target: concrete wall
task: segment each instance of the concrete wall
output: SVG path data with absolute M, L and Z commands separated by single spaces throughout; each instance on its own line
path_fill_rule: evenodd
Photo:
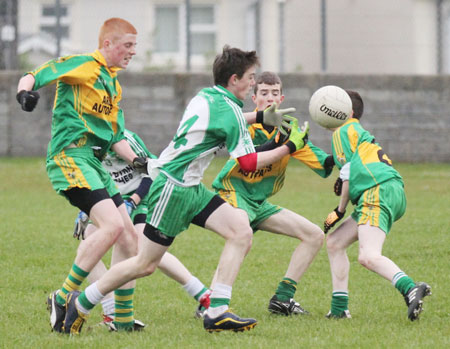
M 361 123 L 372 132 L 387 154 L 395 161 L 422 162 L 450 162 L 450 76 L 407 76 L 319 75 L 289 74 L 280 76 L 284 82 L 285 106 L 293 106 L 297 108 L 296 116 L 310 121 L 311 126 L 310 139 L 326 151 L 330 150 L 330 132 L 312 123 L 308 113 L 308 101 L 313 92 L 321 86 L 332 84 L 359 91 L 365 102 L 365 112 Z M 159 154 L 174 135 L 185 106 L 191 97 L 202 87 L 211 85 L 212 81 L 210 74 L 139 74 L 123 72 L 120 77 L 123 90 L 123 100 L 121 105 L 125 113 L 127 128 L 138 133 L 153 153 Z M 40 90 L 41 98 L 37 107 L 33 113 L 23 112 L 15 99 L 17 81 L 21 77 L 19 72 L 0 72 L 0 156 L 44 156 L 50 136 L 51 110 L 53 101 L 54 85 Z M 253 104 L 249 98 L 245 104 L 245 111 L 253 110 Z

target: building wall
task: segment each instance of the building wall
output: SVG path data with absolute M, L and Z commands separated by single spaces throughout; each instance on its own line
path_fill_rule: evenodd
M 450 162 L 449 136 L 450 132 L 450 76 L 347 75 L 291 74 L 283 74 L 282 77 L 286 99 L 283 106 L 293 106 L 297 108 L 295 115 L 301 120 L 309 120 L 311 127 L 310 138 L 312 142 L 327 151 L 330 150 L 330 132 L 314 124 L 310 119 L 308 113 L 309 98 L 316 89 L 325 85 L 332 84 L 359 91 L 365 102 L 365 111 L 361 123 L 373 133 L 388 155 L 395 161 L 422 162 Z M 153 153 L 159 154 L 172 138 L 187 103 L 201 88 L 212 83 L 210 74 L 159 74 L 122 72 L 119 77 L 123 88 L 123 100 L 121 104 L 125 114 L 127 128 L 138 133 Z M 17 82 L 21 74 L 17 72 L 0 72 L 0 156 L 44 156 L 50 136 L 51 110 L 53 103 L 54 85 L 40 89 L 41 98 L 35 111 L 31 113 L 22 112 L 15 98 Z M 251 111 L 254 107 L 250 97 L 245 103 L 245 111 Z
M 434 74 L 437 70 L 437 47 L 436 0 L 382 0 L 372 1 L 350 0 L 327 0 L 326 44 L 326 72 L 336 74 Z M 321 0 L 190 0 L 191 5 L 214 4 L 216 11 L 216 53 L 226 44 L 246 49 L 259 49 L 262 65 L 266 70 L 289 72 L 315 73 L 322 72 L 321 57 L 322 53 L 321 36 Z M 154 49 L 154 6 L 160 4 L 184 5 L 185 0 L 61 0 L 62 4 L 69 4 L 70 28 L 71 35 L 68 47 L 75 53 L 89 52 L 97 48 L 98 29 L 106 18 L 117 16 L 127 19 L 135 25 L 139 33 L 137 55 L 129 70 L 140 71 L 146 66 L 147 54 Z M 55 0 L 19 0 L 19 33 L 24 34 L 37 34 L 42 4 L 52 4 Z M 178 72 L 185 68 L 185 51 L 178 54 L 153 54 L 153 63 L 160 64 L 172 60 L 176 63 Z M 208 57 L 192 57 L 192 70 L 197 71 L 209 66 Z M 253 17 L 249 13 L 257 4 L 260 10 L 259 29 L 255 34 L 251 21 Z M 258 42 L 248 43 L 249 37 L 259 37 Z M 280 13 L 280 3 L 284 3 L 284 11 Z M 279 37 L 284 32 L 284 41 Z M 283 65 L 280 56 L 284 57 Z

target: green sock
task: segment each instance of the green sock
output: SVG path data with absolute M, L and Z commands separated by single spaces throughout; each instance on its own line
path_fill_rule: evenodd
M 228 298 L 211 298 L 210 301 L 210 307 L 213 308 L 214 308 L 225 305 L 228 306 L 229 306 L 230 303 L 230 299 Z
M 194 297 L 198 302 L 199 300 L 204 294 L 204 293 L 208 291 L 208 288 L 204 287 L 203 288 L 199 293 L 197 293 Z
M 332 294 L 331 309 L 331 313 L 334 315 L 339 316 L 346 310 L 348 310 L 348 303 L 349 299 L 348 292 L 344 291 L 334 291 Z
M 409 290 L 415 286 L 415 284 L 413 280 L 403 272 L 399 272 L 394 275 L 394 276 L 392 280 L 392 283 L 399 292 L 404 296 L 409 292 Z
M 72 291 L 79 290 L 81 284 L 88 275 L 90 273 L 85 271 L 80 268 L 74 263 L 66 279 L 63 284 L 62 288 L 60 290 L 57 295 L 56 300 L 60 305 L 65 305 L 68 293 Z
M 297 282 L 291 279 L 287 278 L 283 278 L 283 279 L 279 284 L 275 294 L 279 300 L 283 302 L 288 301 L 292 298 L 293 298 L 297 288 Z
M 134 324 L 134 309 L 133 304 L 134 288 L 129 289 L 118 289 L 114 291 L 115 305 L 115 312 L 114 323 L 118 329 L 126 329 L 132 327 Z

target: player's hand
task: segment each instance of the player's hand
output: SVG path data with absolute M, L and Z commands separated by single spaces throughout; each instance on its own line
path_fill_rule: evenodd
M 16 98 L 18 102 L 21 106 L 23 110 L 29 112 L 33 111 L 37 104 L 40 97 L 39 93 L 36 91 L 31 91 L 21 90 L 21 91 L 17 93 Z
M 335 164 L 334 159 L 332 155 L 328 155 L 324 162 L 324 168 L 331 171 Z
M 132 164 L 135 170 L 141 173 L 148 174 L 147 164 L 148 162 L 148 158 L 142 157 L 136 157 L 135 159 L 134 157 Z
M 329 213 L 324 223 L 324 233 L 327 234 L 330 229 L 339 221 L 344 217 L 345 213 L 345 211 L 340 213 L 337 206 L 331 213 Z
M 342 192 L 343 181 L 342 180 L 340 177 L 338 177 L 334 185 L 334 192 L 336 196 L 340 196 Z
M 296 112 L 296 108 L 277 109 L 277 104 L 273 103 L 271 106 L 263 111 L 259 115 L 262 115 L 262 118 L 257 114 L 257 122 L 260 122 L 266 125 L 278 127 L 280 132 L 284 135 L 288 135 L 286 129 L 290 129 L 289 122 L 290 118 L 287 114 Z M 282 125 L 286 127 L 284 129 Z
M 87 226 L 89 222 L 89 218 L 87 214 L 85 212 L 81 211 L 80 211 L 75 221 L 75 226 L 73 234 L 73 237 L 78 239 L 79 240 L 84 240 L 85 238 L 85 231 Z
M 291 129 L 288 142 L 286 144 L 289 148 L 291 154 L 300 149 L 304 147 L 308 141 L 309 124 L 306 120 L 301 128 L 298 125 L 298 120 L 293 117 L 289 117 L 291 121 Z
M 127 211 L 130 217 L 131 217 L 133 210 L 136 209 L 137 205 L 136 204 L 132 198 L 131 198 L 124 200 L 124 202 L 126 206 Z

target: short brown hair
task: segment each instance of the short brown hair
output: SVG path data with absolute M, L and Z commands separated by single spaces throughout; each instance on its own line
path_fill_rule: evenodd
M 249 68 L 255 65 L 259 65 L 259 59 L 255 51 L 243 51 L 237 48 L 232 48 L 227 45 L 225 45 L 221 54 L 217 55 L 213 64 L 213 68 L 214 84 L 226 87 L 228 84 L 229 78 L 235 73 L 240 79 Z
M 263 72 L 257 76 L 255 85 L 254 89 L 254 93 L 256 96 L 258 89 L 258 85 L 262 84 L 273 85 L 279 84 L 280 86 L 280 92 L 282 92 L 282 83 L 280 78 L 277 73 L 266 71 L 264 72 Z
M 362 98 L 358 92 L 350 90 L 345 90 L 350 97 L 352 102 L 353 116 L 353 118 L 359 119 L 362 117 L 364 110 L 364 104 Z
M 127 34 L 137 34 L 137 30 L 132 24 L 125 20 L 120 18 L 110 18 L 104 22 L 100 29 L 99 36 L 99 48 L 103 48 L 103 43 L 106 38 L 108 38 L 113 41 L 122 35 Z

